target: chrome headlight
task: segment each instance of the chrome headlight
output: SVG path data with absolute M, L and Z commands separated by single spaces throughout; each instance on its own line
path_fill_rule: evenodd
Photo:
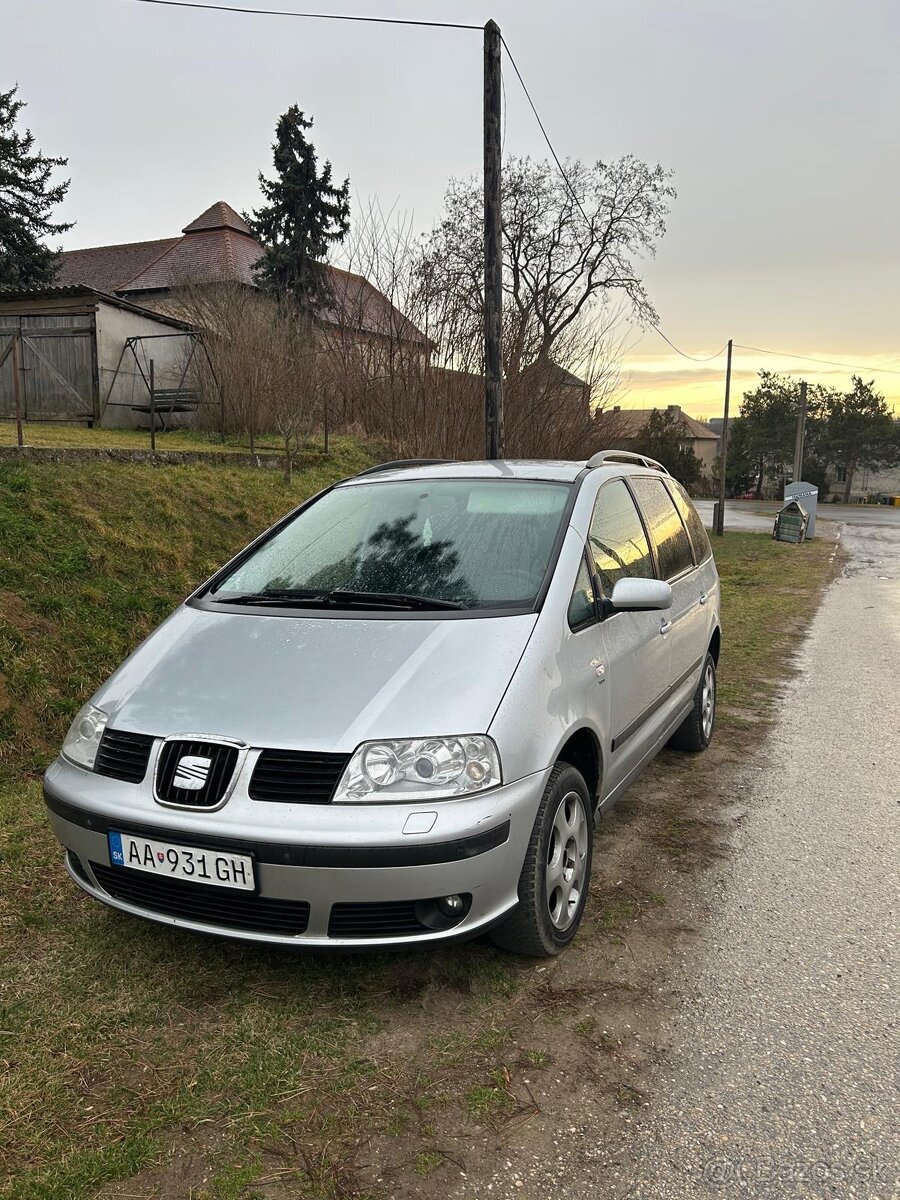
M 428 801 L 458 797 L 496 786 L 501 782 L 500 760 L 494 741 L 483 734 L 367 742 L 358 747 L 347 766 L 333 798 L 335 803 Z
M 93 769 L 100 743 L 108 718 L 106 713 L 88 703 L 80 711 L 75 718 L 65 738 L 62 748 L 62 754 L 73 763 L 88 769 Z

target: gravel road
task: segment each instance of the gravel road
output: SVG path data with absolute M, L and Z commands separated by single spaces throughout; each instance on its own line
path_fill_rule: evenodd
M 776 728 L 743 774 L 743 817 L 729 864 L 707 878 L 702 905 L 716 914 L 676 967 L 671 988 L 678 998 L 662 1039 L 648 1104 L 622 1116 L 620 1136 L 600 1135 L 588 1109 L 569 1114 L 560 1122 L 553 1152 L 514 1158 L 466 1195 L 580 1200 L 750 1197 L 760 1200 L 829 1196 L 895 1200 L 900 1196 L 900 1135 L 898 1129 L 900 942 L 898 915 L 898 803 L 900 799 L 900 527 L 845 523 L 840 527 L 849 565 L 829 589 L 799 658 L 800 671 L 786 688 Z

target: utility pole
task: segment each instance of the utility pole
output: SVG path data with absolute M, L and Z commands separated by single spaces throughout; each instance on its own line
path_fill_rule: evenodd
M 714 533 L 718 536 L 722 536 L 724 532 L 724 516 L 726 492 L 726 478 L 729 410 L 733 342 L 730 338 L 727 344 L 727 358 L 724 405 L 720 463 L 720 481 L 719 498 L 714 525 Z
M 800 383 L 800 408 L 798 416 L 793 469 L 793 483 L 801 480 L 807 408 L 807 381 L 803 380 Z
M 484 27 L 484 248 L 485 252 L 484 285 L 485 399 L 486 455 L 488 459 L 501 458 L 504 452 L 503 400 L 503 371 L 501 342 L 502 322 L 501 193 L 501 35 L 499 27 L 492 19 Z

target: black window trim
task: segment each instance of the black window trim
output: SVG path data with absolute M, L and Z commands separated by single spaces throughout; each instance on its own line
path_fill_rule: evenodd
M 664 491 L 669 498 L 675 510 L 686 536 L 691 554 L 691 565 L 671 577 L 664 579 L 661 573 L 661 568 L 657 546 L 651 532 L 648 519 L 644 513 L 634 489 L 629 485 L 629 489 L 637 507 L 646 531 L 653 555 L 656 569 L 656 578 L 670 584 L 679 582 L 698 567 L 692 540 L 670 491 L 663 483 Z M 636 473 L 634 477 L 654 479 L 664 481 L 665 477 L 657 472 L 652 474 Z
M 593 602 L 594 614 L 573 626 L 570 620 L 567 608 L 567 622 L 570 632 L 574 635 L 594 626 L 604 619 L 603 606 L 598 595 L 598 589 L 599 581 L 596 575 L 587 540 L 582 544 L 582 562 L 586 567 L 594 593 Z M 577 570 L 575 580 L 570 598 L 569 605 L 574 596 L 578 578 Z

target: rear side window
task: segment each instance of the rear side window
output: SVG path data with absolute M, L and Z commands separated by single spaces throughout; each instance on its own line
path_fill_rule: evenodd
M 646 518 L 658 554 L 661 578 L 669 580 L 693 566 L 691 546 L 685 527 L 670 495 L 660 477 L 634 476 L 630 481 Z
M 695 559 L 698 564 L 704 562 L 712 553 L 711 548 L 705 528 L 701 519 L 683 486 L 675 480 L 670 478 L 666 482 L 668 489 L 672 494 L 677 508 L 688 531 L 693 547 Z
M 605 595 L 609 597 L 617 580 L 626 577 L 654 578 L 654 570 L 652 558 L 643 525 L 629 490 L 622 480 L 613 480 L 599 490 L 589 533 L 589 548 Z

